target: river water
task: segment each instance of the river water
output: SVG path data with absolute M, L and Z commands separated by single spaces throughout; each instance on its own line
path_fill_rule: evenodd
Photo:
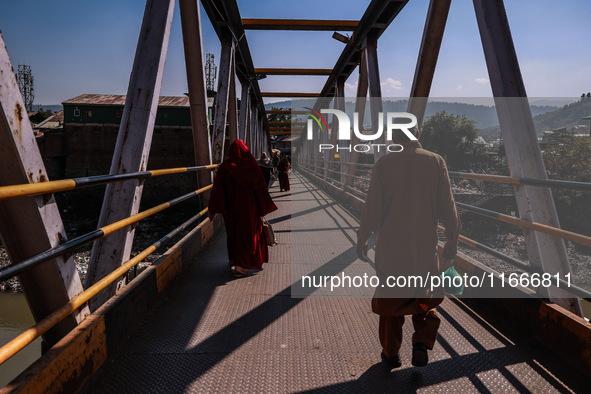
M 34 320 L 31 314 L 23 293 L 8 293 L 0 292 L 0 346 L 5 344 L 30 327 L 34 324 Z M 41 339 L 39 338 L 0 366 L 0 388 L 3 387 L 27 367 L 40 357 L 41 353 Z

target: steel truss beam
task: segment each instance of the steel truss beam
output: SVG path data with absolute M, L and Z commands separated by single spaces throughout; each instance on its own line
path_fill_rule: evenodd
M 360 56 L 361 50 L 365 48 L 366 39 L 371 34 L 376 41 L 382 35 L 385 30 L 405 6 L 408 1 L 389 1 L 373 0 L 368 6 L 357 27 L 354 31 L 351 38 L 343 50 L 324 86 L 314 107 L 315 110 L 319 110 L 321 105 L 334 97 L 338 79 L 348 79 L 360 62 Z M 296 146 L 301 147 L 304 142 L 303 136 L 297 141 Z
M 250 87 L 248 82 L 241 82 L 241 100 L 239 114 L 239 134 L 238 138 L 245 142 L 248 131 L 249 122 L 250 104 L 250 95 L 249 93 Z
M 203 47 L 200 10 L 195 0 L 179 0 L 179 4 L 183 39 L 189 95 L 192 130 L 196 165 L 211 165 L 211 151 L 206 82 Z M 199 187 L 204 187 L 212 183 L 212 174 L 207 171 L 199 171 L 197 174 Z M 208 205 L 210 191 L 200 194 L 201 207 Z
M 451 0 L 431 0 L 429 6 L 420 48 L 408 105 L 407 112 L 414 114 L 417 119 L 417 127 L 421 130 L 428 98 L 429 96 L 441 44 L 449 11 Z
M 0 121 L 0 186 L 47 182 L 48 177 L 25 107 L 3 39 L 0 33 Z M 13 263 L 19 262 L 64 243 L 67 237 L 54 196 L 50 194 L 33 197 L 26 197 L 12 200 L 0 201 L 0 237 Z M 34 319 L 38 322 L 84 290 L 72 256 L 61 256 L 19 274 L 19 279 Z M 71 315 L 43 336 L 45 348 L 48 348 L 56 343 L 71 330 L 90 312 L 85 306 L 77 313 Z
M 257 74 L 274 75 L 318 75 L 322 76 L 325 75 L 329 75 L 332 73 L 332 69 L 315 69 L 307 68 L 303 69 L 289 68 L 256 68 L 255 71 Z
M 137 172 L 146 170 L 161 87 L 175 1 L 171 0 L 166 1 L 148 0 L 146 6 L 127 93 L 126 101 L 121 121 L 110 174 Z M 131 227 L 94 242 L 86 282 L 90 286 L 117 268 L 130 257 L 135 227 Z M 98 225 L 100 227 L 138 213 L 143 187 L 143 181 L 131 180 L 107 185 Z M 91 310 L 94 310 L 115 294 L 117 284 L 112 284 L 90 301 Z
M 225 39 L 234 39 L 236 43 L 235 60 L 235 71 L 237 77 L 242 84 L 248 83 L 250 87 L 249 91 L 252 103 L 259 109 L 259 113 L 265 113 L 265 109 L 257 79 L 257 75 L 252 60 L 248 43 L 242 23 L 236 0 L 202 0 L 201 2 L 216 33 L 221 42 Z M 262 117 L 265 131 L 267 130 L 266 117 Z
M 261 93 L 262 97 L 283 97 L 287 98 L 292 97 L 320 97 L 320 93 L 314 93 L 294 92 L 265 92 Z
M 230 96 L 230 89 L 232 70 L 234 63 L 234 43 L 232 38 L 225 38 L 222 42 L 219 71 L 218 76 L 218 85 L 217 94 L 215 102 L 215 110 L 214 127 L 212 139 L 212 162 L 219 165 L 223 160 L 225 137 L 227 118 L 228 104 L 228 100 Z
M 233 143 L 238 137 L 238 123 L 236 82 L 235 67 L 235 55 L 232 58 L 231 73 L 230 78 L 229 93 L 228 114 L 227 116 L 228 122 L 229 144 Z M 229 156 L 229 149 L 224 149 L 224 156 L 225 158 Z
M 474 5 L 495 102 L 509 167 L 512 176 L 543 179 L 547 177 L 539 146 L 531 112 L 519 66 L 503 2 L 502 0 L 474 0 Z M 552 274 L 559 273 L 562 278 L 571 271 L 564 241 L 560 238 L 535 231 L 524 229 L 530 264 Z M 560 227 L 551 189 L 526 185 L 514 185 L 520 218 L 556 227 Z M 582 310 L 579 298 L 573 298 L 565 291 L 551 287 L 539 287 L 538 291 L 566 309 L 582 317 Z
M 298 19 L 257 19 L 243 18 L 242 23 L 245 30 L 275 30 L 318 31 L 333 31 L 337 30 L 344 31 L 354 31 L 358 25 L 359 21 L 347 20 L 320 20 Z

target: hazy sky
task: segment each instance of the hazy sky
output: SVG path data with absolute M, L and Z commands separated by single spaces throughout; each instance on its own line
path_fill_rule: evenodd
M 19 64 L 30 64 L 35 80 L 35 104 L 56 104 L 84 93 L 119 94 L 126 93 L 145 3 L 141 0 L 112 0 L 92 1 L 3 0 L 0 4 L 0 28 L 14 68 Z M 583 92 L 591 91 L 591 43 L 591 2 L 587 0 L 504 0 L 527 91 L 530 97 L 577 97 Z M 432 97 L 464 97 L 492 96 L 471 0 L 453 0 L 431 93 Z M 410 89 L 429 0 L 411 0 L 378 41 L 378 51 L 383 96 L 407 98 Z M 331 38 L 331 32 L 288 32 L 246 31 L 255 67 L 297 67 L 332 68 L 343 48 L 343 44 Z M 243 18 L 359 19 L 368 5 L 369 0 L 237 0 Z M 187 92 L 180 18 L 176 4 L 161 95 L 179 96 Z M 271 76 L 259 82 L 263 91 L 319 92 L 327 77 L 297 77 Z M 202 9 L 205 52 L 213 53 L 219 62 L 220 43 Z M 347 96 L 354 96 L 357 75 L 355 71 L 347 82 Z

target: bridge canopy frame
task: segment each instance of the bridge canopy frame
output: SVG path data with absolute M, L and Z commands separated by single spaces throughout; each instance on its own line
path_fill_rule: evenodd
M 213 146 L 196 136 L 208 136 L 209 126 L 202 98 L 205 85 L 204 75 L 190 71 L 196 65 L 202 73 L 204 65 L 195 59 L 203 55 L 201 37 L 191 56 L 186 48 L 193 39 L 187 35 L 185 40 L 187 75 L 195 77 L 189 87 L 191 99 L 200 99 L 191 102 L 197 165 L 202 158 L 209 163 L 223 161 L 226 131 L 231 139 L 243 138 L 256 157 L 270 149 L 271 136 L 282 134 L 281 128 L 271 128 L 266 116 L 272 112 L 265 109 L 263 97 L 318 97 L 314 110 L 330 101 L 344 98 L 343 84 L 359 64 L 360 79 L 356 109 L 364 113 L 368 88 L 372 96 L 381 97 L 376 42 L 408 1 L 384 1 L 372 0 L 360 21 L 318 21 L 306 24 L 295 21 L 241 20 L 236 0 L 203 0 L 203 5 L 222 44 L 223 53 L 219 79 L 220 107 L 216 114 Z M 535 129 L 502 0 L 474 0 L 475 12 L 503 136 L 506 142 L 507 156 L 512 176 L 543 179 L 547 177 L 538 146 L 535 142 Z M 139 124 L 140 133 L 125 145 L 118 142 L 110 173 L 144 171 L 150 147 L 154 119 L 149 113 L 157 104 L 170 31 L 174 0 L 167 1 L 164 22 L 154 14 L 149 14 L 148 9 L 155 6 L 155 0 L 148 0 L 134 64 L 120 131 L 121 140 L 132 124 Z M 290 69 L 254 68 L 244 30 L 261 29 L 314 30 L 350 30 L 354 32 L 332 69 Z M 416 114 L 420 126 L 422 122 L 451 0 L 431 0 L 416 68 L 408 111 Z M 564 241 L 524 229 L 531 264 L 548 272 L 569 273 L 570 269 Z M 549 189 L 523 185 L 514 185 L 521 218 L 557 227 L 559 223 L 553 199 Z M 257 81 L 261 74 L 278 75 L 328 75 L 327 81 L 319 93 L 261 92 Z M 99 225 L 112 221 L 106 214 L 115 200 L 124 199 L 126 204 L 115 203 L 117 216 L 130 209 L 128 216 L 137 210 L 141 196 L 141 181 L 131 181 L 134 185 L 131 198 L 108 187 Z M 33 215 L 41 215 L 41 222 L 45 221 L 45 236 L 56 229 L 62 235 L 63 225 L 54 205 L 44 197 L 34 197 L 37 207 L 27 207 Z M 116 265 L 128 258 L 133 240 L 133 228 L 103 250 Z M 63 270 L 51 281 L 57 286 L 65 286 L 66 298 L 80 290 L 69 258 L 58 270 Z M 581 316 L 580 300 L 550 289 L 547 294 L 550 300 Z M 2 102 L 2 132 L 16 139 L 14 128 L 8 127 L 18 106 L 24 105 L 18 99 L 15 103 Z M 315 165 L 317 136 L 309 143 L 302 132 L 297 147 L 309 164 Z M 180 0 L 182 17 L 191 14 L 184 25 L 196 24 L 201 33 L 200 13 L 186 7 L 190 0 Z M 353 176 L 345 177 L 345 166 L 349 175 L 355 175 L 356 164 L 348 165 L 340 158 L 340 173 L 349 183 Z M 141 145 L 143 153 L 126 164 L 122 162 L 127 148 L 134 150 Z M 242 106 L 238 115 L 236 105 L 236 77 L 242 86 Z M 32 167 L 39 178 L 23 179 L 22 183 L 40 180 L 45 175 L 43 166 L 37 163 Z M 99 267 L 101 245 L 97 243 L 93 249 L 91 267 Z M 37 153 L 26 148 L 25 154 L 16 161 L 22 165 L 27 160 L 37 161 Z M 149 101 L 132 96 L 138 86 L 148 94 Z M 149 59 L 157 66 L 151 74 L 140 66 Z M 87 285 L 101 279 L 90 272 L 97 268 L 89 268 Z M 22 124 L 23 136 L 30 140 L 29 125 L 26 120 Z M 145 30 L 158 30 L 159 37 L 148 40 Z M 323 162 L 324 177 L 328 176 L 330 161 L 326 156 Z M 3 47 L 0 59 L 3 67 L 10 63 Z M 520 105 L 507 105 L 506 98 L 516 98 Z M 380 108 L 372 106 L 372 125 Z M 150 104 L 143 108 L 136 104 L 143 101 Z M 211 182 L 211 174 L 208 179 L 200 179 L 200 183 Z M 113 250 L 120 250 L 122 254 L 114 257 Z M 59 236 L 49 243 L 62 242 Z M 196 129 L 207 127 L 207 133 Z

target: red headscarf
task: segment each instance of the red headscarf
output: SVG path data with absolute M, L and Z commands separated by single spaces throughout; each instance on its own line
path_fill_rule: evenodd
M 262 188 L 266 188 L 266 186 L 263 175 L 256 160 L 249 150 L 245 143 L 241 140 L 235 140 L 230 147 L 229 158 L 225 160 L 222 164 L 228 171 L 235 181 L 242 185 L 250 185 L 255 189 Z

